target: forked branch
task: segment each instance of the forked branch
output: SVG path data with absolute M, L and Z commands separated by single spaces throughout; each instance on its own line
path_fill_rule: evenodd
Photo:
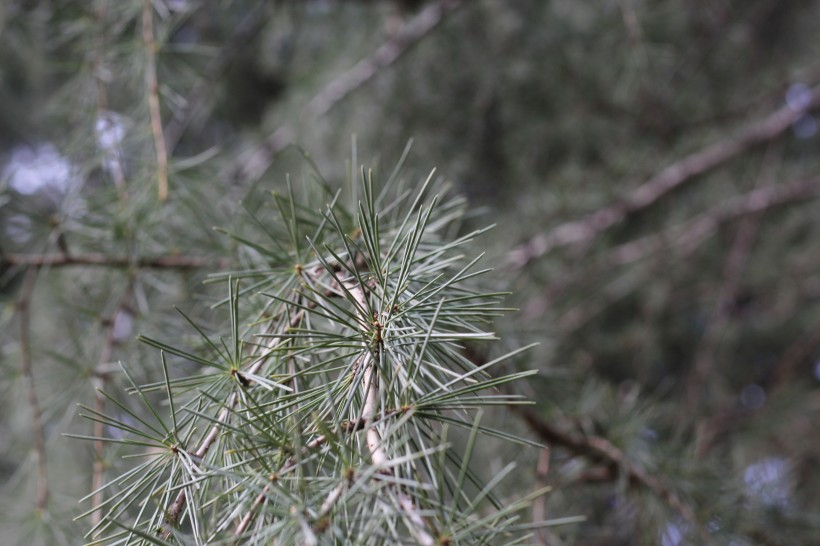
M 625 220 L 629 215 L 649 207 L 665 195 L 686 183 L 745 152 L 753 147 L 779 137 L 808 112 L 820 106 L 820 85 L 809 91 L 806 100 L 798 106 L 787 104 L 766 117 L 751 124 L 735 135 L 712 144 L 671 164 L 634 190 L 622 200 L 593 212 L 578 220 L 563 223 L 544 234 L 540 234 L 512 251 L 509 257 L 511 262 L 519 267 L 557 248 L 588 243 L 600 234 Z

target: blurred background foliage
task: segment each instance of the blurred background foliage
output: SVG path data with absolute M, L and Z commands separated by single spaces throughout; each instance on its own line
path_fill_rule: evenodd
M 91 433 L 74 415 L 77 401 L 92 405 L 98 385 L 115 390 L 121 379 L 110 363 L 123 360 L 145 380 L 159 373 L 155 354 L 133 341 L 136 333 L 167 339 L 194 339 L 173 305 L 214 331 L 225 317 L 207 308 L 220 295 L 201 283 L 208 274 L 235 263 L 235 245 L 211 228 L 245 231 L 260 192 L 282 187 L 287 174 L 301 184 L 314 166 L 340 186 L 361 163 L 389 172 L 413 138 L 406 172 L 418 174 L 437 166 L 482 213 L 471 222 L 500 225 L 482 241 L 499 288 L 514 291 L 508 302 L 521 309 L 498 323 L 503 349 L 540 341 L 527 364 L 543 371 L 537 379 L 519 387 L 537 406 L 492 417 L 549 445 L 542 453 L 483 449 L 488 474 L 510 457 L 519 458 L 518 488 L 547 482 L 555 491 L 532 508 L 535 520 L 583 513 L 588 521 L 536 534 L 533 543 L 579 545 L 661 544 L 810 545 L 820 536 L 818 413 L 820 409 L 820 142 L 814 108 L 820 105 L 820 2 L 813 0 L 616 0 L 605 2 L 558 0 L 357 0 L 256 1 L 243 0 L 7 0 L 0 5 L 0 339 L 0 533 L 5 544 L 77 544 L 88 522 L 74 522 L 76 499 L 90 492 L 93 461 L 105 467 L 119 455 L 62 438 L 62 432 Z M 157 187 L 167 169 L 168 198 L 159 199 Z

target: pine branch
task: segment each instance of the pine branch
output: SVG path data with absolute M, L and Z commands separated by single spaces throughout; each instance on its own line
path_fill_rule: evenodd
M 366 441 L 371 457 L 372 464 L 377 467 L 386 468 L 390 461 L 382 445 L 382 439 L 377 429 L 372 424 L 379 413 L 378 390 L 379 375 L 378 370 L 378 353 L 383 350 L 383 343 L 380 336 L 379 326 L 376 322 L 376 336 L 373 352 L 367 350 L 364 354 L 362 365 L 364 369 L 362 384 L 365 402 L 360 420 L 364 421 L 364 426 L 366 430 Z M 413 525 L 412 530 L 418 543 L 424 546 L 431 546 L 436 542 L 428 531 L 428 525 L 419 514 L 416 506 L 406 493 L 397 487 L 396 492 L 401 507 Z M 362 313 L 369 308 L 364 288 L 357 283 L 355 279 L 350 279 L 344 282 L 345 288 L 353 297 Z M 367 338 L 371 334 L 372 326 L 369 322 L 370 317 L 359 315 L 359 322 L 363 335 Z M 332 504 L 331 497 L 338 495 L 335 489 L 322 506 Z
M 441 426 L 469 427 L 469 422 L 450 418 L 449 411 L 473 413 L 477 407 L 513 402 L 513 397 L 483 392 L 534 373 L 526 372 L 491 378 L 486 370 L 527 348 L 474 367 L 462 358 L 456 346 L 464 340 L 493 338 L 484 328 L 487 316 L 498 313 L 498 294 L 481 292 L 465 281 L 482 273 L 456 249 L 482 230 L 448 242 L 448 229 L 464 210 L 459 199 L 442 202 L 425 181 L 417 196 L 401 191 L 402 213 L 390 192 L 377 195 L 367 174 L 358 207 L 346 210 L 335 196 L 325 211 L 276 195 L 272 196 L 282 220 L 266 227 L 271 240 L 290 239 L 290 248 L 254 246 L 270 269 L 241 274 L 253 282 L 241 289 L 233 274 L 224 275 L 230 296 L 223 301 L 231 318 L 217 341 L 185 316 L 203 340 L 204 354 L 145 338 L 145 342 L 161 351 L 164 380 L 139 386 L 123 366 L 134 393 L 152 416 L 149 421 L 108 395 L 138 426 L 90 407 L 83 416 L 123 431 L 126 439 L 101 439 L 148 451 L 149 460 L 110 482 L 110 493 L 101 505 L 109 507 L 95 529 L 110 530 L 130 519 L 135 533 L 159 534 L 168 542 L 189 534 L 197 542 L 267 541 L 274 532 L 281 542 L 315 544 L 355 536 L 370 544 L 402 544 L 411 541 L 425 546 L 526 532 L 530 527 L 516 523 L 517 516 L 543 489 L 503 506 L 492 491 L 511 466 L 484 485 L 470 467 L 477 433 L 495 434 L 475 417 L 470 441 L 462 453 L 452 449 Z M 171 378 L 164 355 L 186 359 L 203 370 L 193 375 Z M 168 404 L 160 411 L 150 393 L 165 393 Z M 480 508 L 489 497 L 496 508 L 488 515 Z M 141 508 L 149 497 L 157 499 L 150 512 Z M 378 211 L 382 202 L 390 202 L 391 215 Z M 323 187 L 311 199 L 328 198 Z M 101 434 L 81 438 L 95 441 Z
M 630 193 L 626 198 L 589 214 L 579 220 L 563 223 L 545 234 L 541 234 L 511 251 L 509 256 L 511 263 L 519 267 L 557 248 L 588 243 L 602 233 L 625 220 L 629 216 L 652 205 L 664 196 L 700 175 L 713 169 L 756 146 L 779 137 L 806 114 L 820 105 L 820 86 L 813 88 L 804 104 L 798 107 L 786 105 L 760 120 L 753 122 L 737 134 L 714 143 L 670 165 Z
M 202 460 L 218 437 L 222 430 L 222 426 L 228 421 L 233 410 L 239 402 L 239 395 L 235 391 L 229 398 L 223 408 L 219 413 L 215 423 L 211 427 L 207 435 L 201 440 L 193 454 L 194 460 Z M 179 491 L 174 501 L 168 509 L 166 518 L 169 523 L 177 522 L 187 503 L 187 496 L 185 488 Z M 267 354 L 260 354 L 245 371 L 249 374 L 256 374 L 266 361 Z M 292 316 L 288 324 L 290 328 L 298 327 L 305 313 L 300 310 Z M 280 342 L 282 337 L 272 337 L 266 348 L 271 352 Z M 170 534 L 170 528 L 166 532 L 166 539 Z M 262 345 L 258 350 L 262 351 Z

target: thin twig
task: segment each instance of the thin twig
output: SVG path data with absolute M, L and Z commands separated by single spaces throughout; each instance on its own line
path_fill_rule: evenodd
M 549 423 L 533 410 L 520 406 L 510 406 L 511 410 L 522 419 L 533 432 L 546 442 L 563 447 L 576 455 L 584 456 L 596 461 L 601 460 L 624 471 L 630 480 L 641 485 L 654 494 L 697 530 L 703 544 L 713 544 L 709 533 L 697 518 L 692 508 L 682 500 L 680 496 L 667 486 L 661 478 L 647 472 L 628 458 L 624 452 L 605 438 L 574 433 L 566 431 Z
M 673 246 L 682 246 L 691 250 L 722 225 L 745 216 L 758 214 L 771 208 L 803 200 L 820 198 L 820 178 L 811 178 L 775 185 L 763 186 L 745 194 L 734 198 L 664 233 L 647 236 L 616 247 L 612 250 L 606 261 L 607 266 L 623 265 L 634 262 L 653 252 Z
M 253 521 L 261 506 L 267 500 L 270 489 L 270 485 L 266 485 L 256 498 L 251 508 L 242 518 L 236 528 L 234 534 L 238 536 L 245 532 Z M 321 435 L 307 443 L 301 450 L 301 455 L 306 455 L 311 451 L 320 447 L 327 442 L 327 436 Z M 296 456 L 291 456 L 275 475 L 271 476 L 271 481 L 279 478 L 277 477 L 295 467 L 298 462 Z M 355 426 L 356 431 L 361 427 Z
M 270 490 L 270 485 L 267 485 L 258 495 L 251 508 L 243 517 L 235 530 L 234 534 L 238 536 L 245 532 L 253 521 L 261 506 L 267 500 Z M 320 518 L 329 511 L 343 490 L 344 484 L 340 485 L 333 489 L 324 502 L 318 513 Z M 305 456 L 327 443 L 328 439 L 324 434 L 315 438 L 302 447 L 300 451 L 301 455 Z M 343 421 L 340 428 L 343 433 L 355 433 L 365 428 L 365 421 L 361 419 L 354 421 Z M 295 467 L 299 463 L 295 455 L 288 458 L 284 465 L 271 477 L 271 481 L 278 479 L 281 475 Z M 384 418 L 403 413 L 405 409 L 386 411 L 380 418 Z
M 312 98 L 307 104 L 300 119 L 318 119 L 326 114 L 346 98 L 369 81 L 381 71 L 394 63 L 413 46 L 418 43 L 444 20 L 446 15 L 462 5 L 462 0 L 441 0 L 430 4 L 424 8 L 371 54 L 358 62 L 351 68 L 333 80 Z M 261 145 L 241 155 L 238 162 L 238 167 L 233 177 L 250 180 L 258 180 L 271 164 L 275 156 L 289 144 L 295 130 L 291 123 L 285 123 L 270 134 Z
M 510 261 L 520 267 L 556 248 L 573 245 L 588 243 L 600 234 L 626 219 L 629 215 L 649 207 L 670 192 L 696 177 L 730 160 L 753 147 L 779 137 L 808 112 L 820 106 L 820 85 L 810 91 L 805 102 L 800 106 L 786 105 L 766 117 L 751 124 L 733 136 L 714 143 L 670 165 L 630 193 L 626 198 L 587 215 L 579 220 L 563 223 L 545 234 L 541 234 L 510 252 Z
M 162 125 L 156 67 L 156 59 L 157 45 L 154 38 L 153 19 L 153 9 L 151 0 L 143 0 L 142 36 L 146 54 L 145 76 L 147 96 L 150 113 L 150 123 L 155 147 L 157 166 L 158 197 L 160 202 L 166 201 L 168 196 L 168 160 Z
M 39 267 L 88 266 L 96 266 L 116 268 L 124 268 L 187 269 L 210 268 L 225 269 L 231 265 L 231 261 L 224 259 L 212 259 L 201 257 L 194 257 L 175 255 L 152 257 L 133 258 L 125 256 L 113 256 L 99 253 L 77 254 L 66 255 L 67 254 L 0 254 L 0 264 L 6 266 Z
M 37 483 L 36 506 L 38 512 L 45 512 L 49 497 L 46 450 L 45 446 L 45 434 L 42 421 L 42 413 L 36 391 L 33 370 L 33 362 L 31 348 L 31 316 L 30 307 L 38 270 L 30 267 L 26 272 L 20 298 L 17 303 L 17 309 L 19 314 L 21 374 L 25 381 L 29 408 L 31 415 L 37 471 Z
M 722 282 L 707 320 L 701 340 L 695 352 L 694 364 L 687 384 L 686 399 L 688 416 L 695 415 L 702 399 L 703 389 L 711 373 L 719 343 L 720 335 L 728 324 L 731 304 L 736 298 L 744 268 L 759 230 L 761 219 L 768 206 L 755 213 L 746 216 L 739 224 L 738 229 L 725 261 Z M 761 187 L 762 182 L 771 180 L 774 176 L 775 163 L 780 163 L 771 148 L 765 157 L 763 167 L 756 184 L 756 189 Z

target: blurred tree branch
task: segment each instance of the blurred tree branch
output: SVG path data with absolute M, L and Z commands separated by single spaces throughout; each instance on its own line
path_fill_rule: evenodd
M 158 191 L 158 198 L 160 202 L 166 201 L 168 196 L 168 155 L 162 126 L 156 65 L 156 54 L 158 50 L 158 45 L 154 40 L 153 7 L 151 0 L 144 0 L 143 4 L 142 31 L 143 44 L 146 52 L 145 79 L 147 98 L 150 114 L 150 124 L 155 147 Z
M 126 268 L 130 267 L 162 269 L 185 269 L 208 268 L 223 269 L 229 267 L 232 261 L 228 259 L 214 259 L 202 257 L 192 257 L 176 255 L 137 258 L 114 256 L 99 253 L 75 254 L 6 254 L 0 255 L 0 265 L 7 266 L 52 267 L 77 266 L 96 266 L 118 268 Z
M 544 234 L 538 235 L 511 251 L 509 257 L 511 262 L 520 267 L 556 248 L 588 243 L 600 234 L 626 219 L 630 215 L 651 205 L 670 192 L 696 177 L 728 161 L 753 147 L 779 137 L 806 114 L 820 105 L 820 85 L 810 90 L 802 105 L 785 105 L 768 116 L 752 123 L 735 135 L 712 144 L 671 164 L 634 190 L 622 200 L 593 212 L 578 220 L 563 223 Z
M 725 260 L 723 271 L 723 281 L 719 287 L 702 336 L 695 353 L 694 361 L 687 385 L 687 413 L 690 417 L 697 414 L 710 378 L 721 336 L 728 324 L 732 302 L 736 299 L 747 260 L 751 252 L 758 234 L 763 215 L 769 207 L 768 199 L 759 199 L 761 205 L 760 210 L 746 215 L 739 223 L 738 229 Z M 776 177 L 776 169 L 781 164 L 782 152 L 769 149 L 765 155 L 761 172 L 756 183 L 756 188 L 760 188 L 763 182 L 772 182 Z
M 98 364 L 93 374 L 94 398 L 94 411 L 101 415 L 105 413 L 106 407 L 106 398 L 103 392 L 108 386 L 111 376 L 110 368 L 115 347 L 122 342 L 122 332 L 118 332 L 118 320 L 123 320 L 124 316 L 133 314 L 129 301 L 133 287 L 133 278 L 131 278 L 113 312 L 105 322 L 105 340 L 99 356 Z M 103 514 L 101 508 L 105 501 L 104 480 L 107 465 L 105 459 L 105 444 L 102 440 L 105 436 L 105 424 L 101 421 L 95 421 L 93 427 L 93 434 L 96 439 L 93 442 L 93 457 L 91 480 L 91 526 L 93 530 L 101 524 Z
M 566 449 L 575 455 L 585 457 L 594 462 L 602 462 L 611 467 L 626 473 L 630 481 L 645 487 L 664 502 L 696 530 L 702 543 L 708 545 L 713 543 L 708 531 L 697 517 L 693 509 L 655 473 L 651 474 L 629 459 L 623 451 L 605 438 L 567 431 L 550 423 L 535 411 L 521 406 L 509 406 L 510 410 L 516 415 L 542 440 L 554 446 L 559 446 Z M 610 476 L 616 478 L 617 471 Z
M 212 64 L 208 70 L 191 89 L 186 96 L 181 107 L 173 111 L 171 118 L 166 125 L 164 131 L 165 141 L 170 154 L 175 149 L 183 135 L 197 116 L 206 117 L 207 112 L 202 111 L 211 95 L 215 89 L 214 82 L 219 80 L 232 63 L 245 53 L 254 42 L 255 38 L 270 20 L 266 16 L 265 10 L 270 8 L 270 3 L 262 1 L 249 11 L 220 50 L 218 58 Z
M 312 98 L 303 109 L 302 115 L 314 119 L 320 118 L 351 94 L 369 81 L 381 71 L 395 62 L 413 46 L 417 44 L 444 20 L 445 16 L 462 5 L 462 0 L 441 0 L 430 4 L 403 25 L 398 32 L 387 40 L 370 55 L 361 60 L 348 70 L 335 78 Z M 232 177 L 250 180 L 258 180 L 271 164 L 276 154 L 289 145 L 293 137 L 293 126 L 289 123 L 285 123 L 269 134 L 259 146 L 240 155 L 237 168 Z
M 33 367 L 31 332 L 31 302 L 34 292 L 38 272 L 36 268 L 29 268 L 26 272 L 24 282 L 20 298 L 17 303 L 17 307 L 19 323 L 19 337 L 21 374 L 25 381 L 29 410 L 31 414 L 32 434 L 34 441 L 34 453 L 37 471 L 37 477 L 36 510 L 41 513 L 46 510 L 49 497 L 49 486 L 47 466 L 47 459 L 42 411 L 35 386 Z
M 524 310 L 524 315 L 531 318 L 539 316 L 547 309 L 555 296 L 566 290 L 568 286 L 580 284 L 606 271 L 636 262 L 656 252 L 677 250 L 683 255 L 689 254 L 723 225 L 750 215 L 760 214 L 769 209 L 791 203 L 820 198 L 820 178 L 810 178 L 778 184 L 766 185 L 734 198 L 679 225 L 658 233 L 645 236 L 614 247 L 596 262 L 587 262 L 585 271 L 577 273 L 575 269 L 560 276 L 543 291 L 544 297 L 533 299 Z M 565 334 L 577 328 L 608 303 L 607 298 L 602 294 L 592 302 L 593 310 L 587 308 L 571 310 L 560 321 L 561 329 Z M 516 263 L 518 248 L 508 254 L 510 263 Z

